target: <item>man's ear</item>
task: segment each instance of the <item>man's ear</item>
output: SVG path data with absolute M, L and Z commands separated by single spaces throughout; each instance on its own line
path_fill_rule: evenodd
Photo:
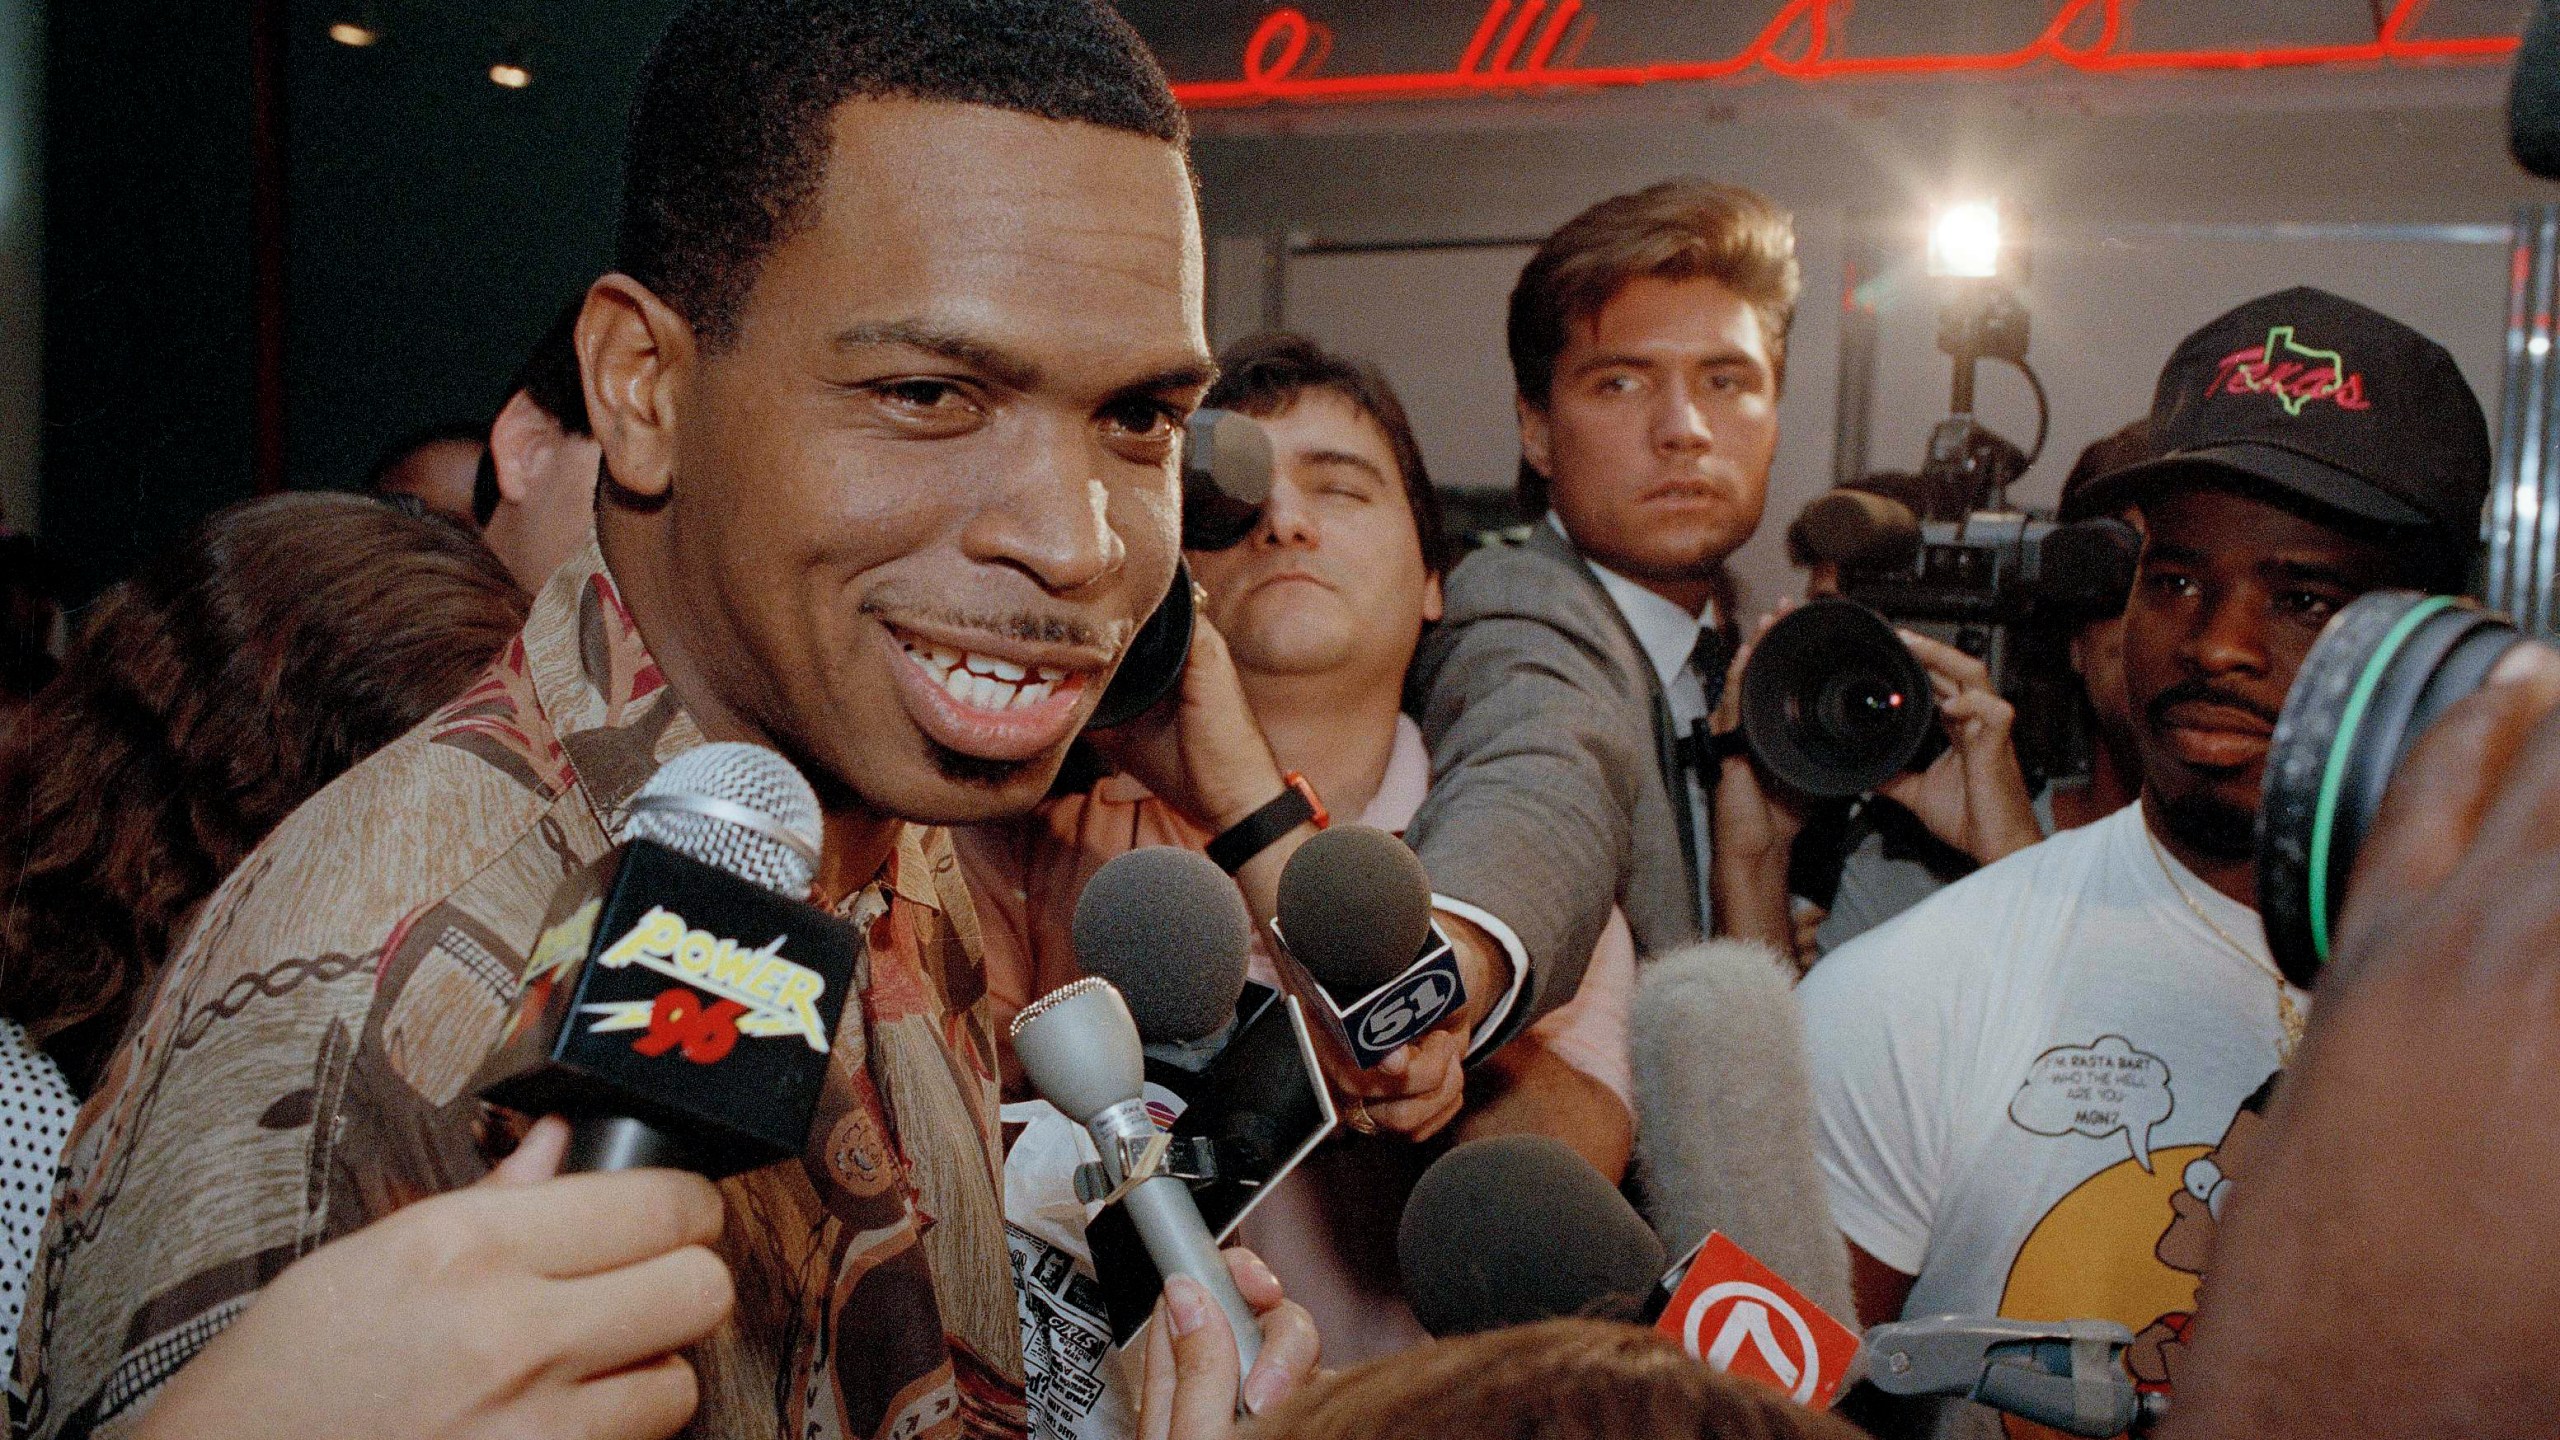
M 1553 479 L 1550 463 L 1552 438 L 1549 419 L 1542 408 L 1523 395 L 1515 395 L 1515 405 L 1518 419 L 1523 458 L 1530 468 L 1540 475 Z
M 1427 575 L 1422 600 L 1422 618 L 1427 623 L 1435 623 L 1443 618 L 1445 611 L 1445 600 L 1443 584 L 1440 575 Z
M 687 321 L 644 285 L 627 276 L 615 272 L 598 279 L 589 290 L 574 333 L 591 427 L 604 452 L 608 476 L 622 489 L 644 497 L 663 497 L 673 485 L 680 394 L 698 355 L 693 333 Z
M 510 397 L 493 424 L 490 437 L 491 459 L 498 489 L 504 502 L 522 505 L 530 502 L 529 475 L 540 472 L 563 433 L 527 392 L 520 390 Z

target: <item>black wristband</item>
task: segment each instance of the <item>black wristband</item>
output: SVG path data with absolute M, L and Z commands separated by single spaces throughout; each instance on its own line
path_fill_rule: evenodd
M 1226 873 L 1235 875 L 1252 859 L 1301 824 L 1312 822 L 1322 829 L 1329 819 L 1304 778 L 1292 771 L 1281 794 L 1209 841 L 1204 853 Z

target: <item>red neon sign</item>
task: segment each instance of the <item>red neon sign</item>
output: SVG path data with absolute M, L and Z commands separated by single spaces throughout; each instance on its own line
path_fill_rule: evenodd
M 1457 65 L 1446 71 L 1327 76 L 1318 73 L 1331 48 L 1330 31 L 1294 7 L 1269 12 L 1245 45 L 1239 79 L 1175 85 L 1180 102 L 1193 109 L 1232 108 L 1279 102 L 1349 102 L 1436 98 L 1739 80 L 1759 74 L 1808 84 L 1868 78 L 1997 74 L 2047 63 L 2089 75 L 2144 71 L 2214 71 L 2497 60 L 2512 54 L 2520 41 L 2513 33 L 2425 39 L 2408 35 L 2426 0 L 2397 0 L 2369 43 L 2151 51 L 2120 49 L 2129 0 L 2066 0 L 2036 39 L 2007 52 L 1862 56 L 1840 53 L 1850 0 L 1787 0 L 1754 40 L 1737 53 L 1719 59 L 1589 67 L 1574 64 L 1596 18 L 1578 0 L 1490 0 Z

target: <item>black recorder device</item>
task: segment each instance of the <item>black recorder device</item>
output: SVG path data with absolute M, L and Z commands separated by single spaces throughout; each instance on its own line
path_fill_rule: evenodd
M 803 1152 L 860 949 L 852 926 L 647 839 L 632 839 L 571 879 L 554 902 L 529 963 L 514 1026 L 483 1067 L 475 1087 L 485 1100 L 531 1115 L 559 1113 L 577 1122 L 609 1117 L 637 1122 L 666 1137 L 683 1167 L 716 1179 L 799 1156 Z

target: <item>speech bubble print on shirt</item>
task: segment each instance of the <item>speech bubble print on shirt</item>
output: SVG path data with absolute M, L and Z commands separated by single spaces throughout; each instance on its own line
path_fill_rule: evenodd
M 2089 1045 L 2052 1047 L 2037 1058 L 2009 1108 L 2010 1119 L 2033 1134 L 2056 1137 L 2076 1132 L 2098 1140 L 2123 1133 L 2134 1161 L 2146 1172 L 2152 1171 L 2150 1133 L 2175 1110 L 2169 1068 L 2161 1057 L 2135 1049 L 2125 1037 L 2105 1034 Z

